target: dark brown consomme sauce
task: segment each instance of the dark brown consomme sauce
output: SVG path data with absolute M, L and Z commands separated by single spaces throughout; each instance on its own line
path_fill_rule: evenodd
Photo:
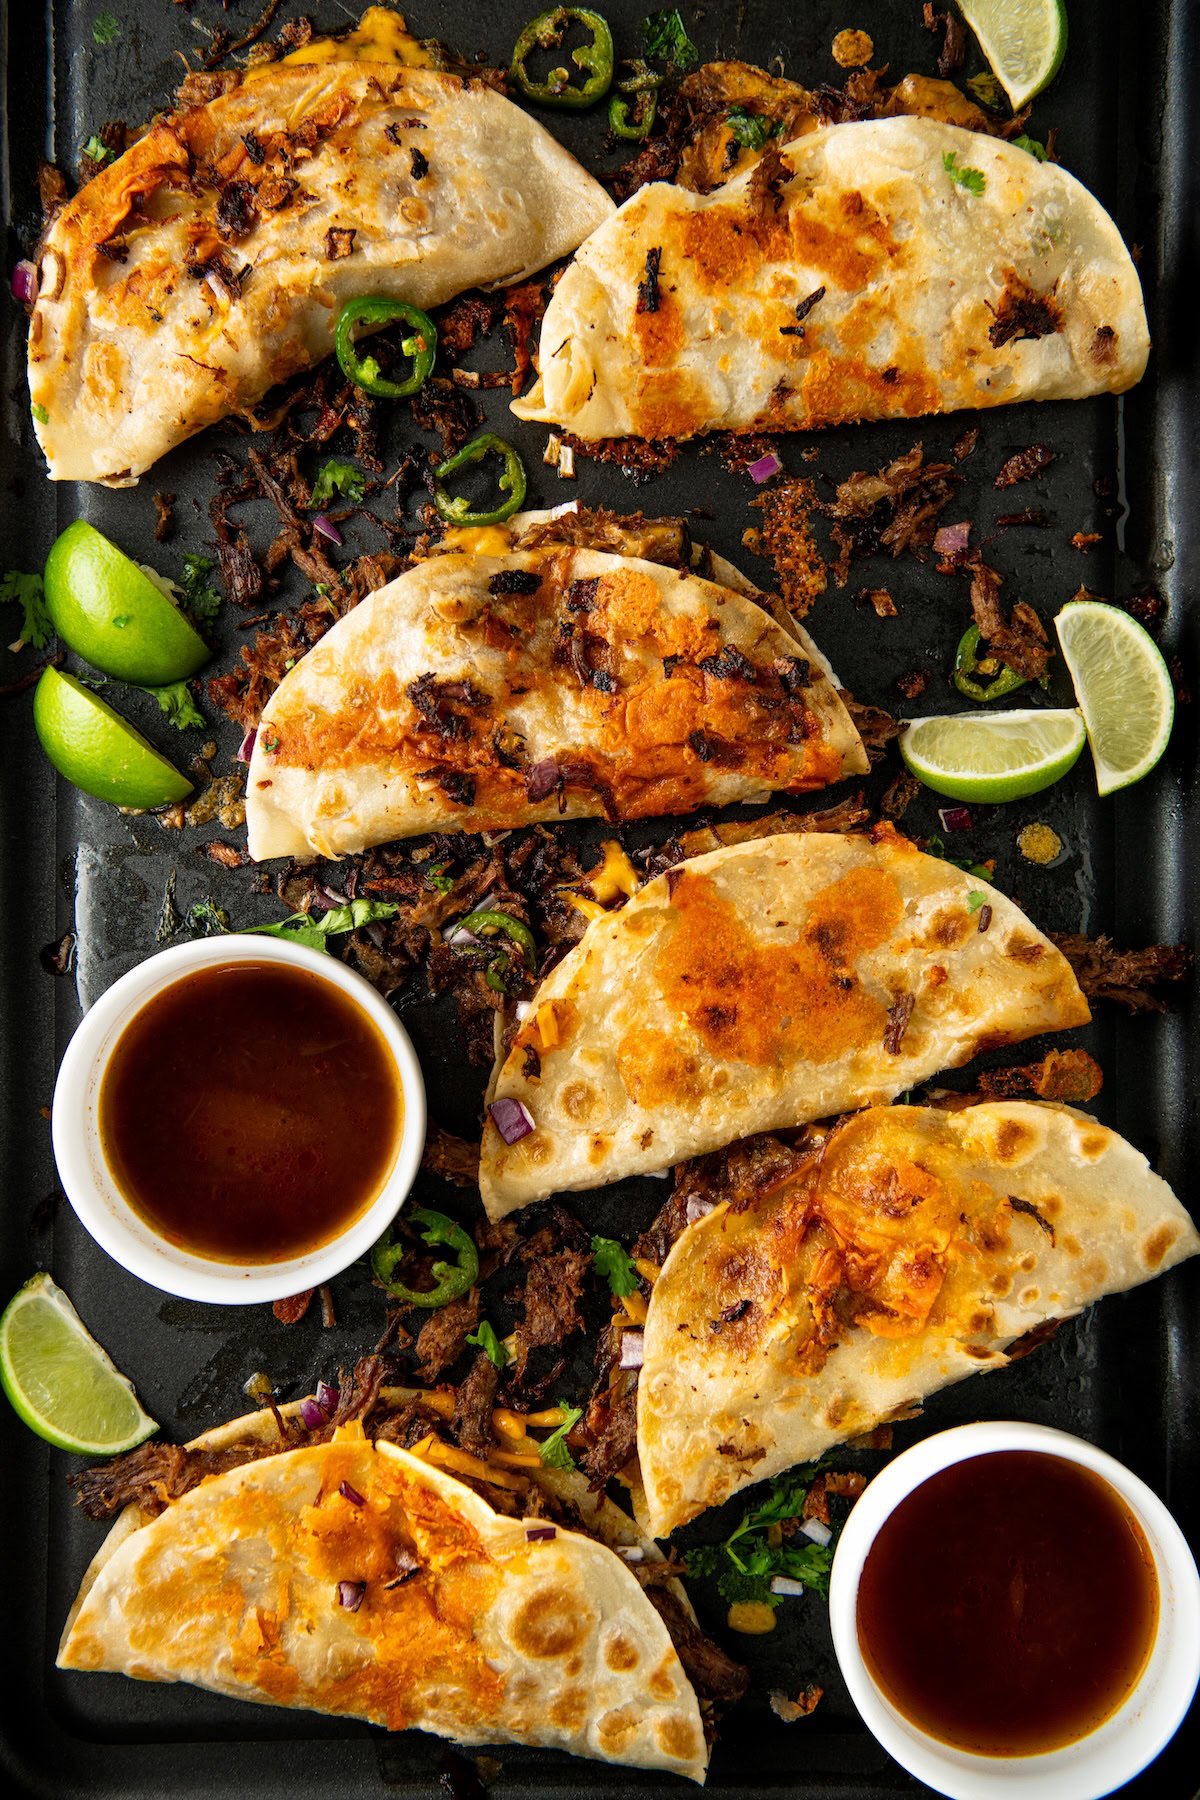
M 869 1670 L 891 1701 L 913 1724 L 951 1746 L 999 1757 L 1048 1752 L 1087 1735 L 1114 1711 L 1137 1682 L 1153 1643 L 1158 1619 L 1158 1584 L 1151 1553 L 1137 1521 L 1111 1486 L 1091 1471 L 1053 1455 L 1015 1451 L 976 1456 L 937 1473 L 903 1500 L 882 1526 L 864 1564 L 856 1606 L 859 1643 Z
M 376 1198 L 391 1169 L 404 1116 L 399 1077 L 390 1049 L 371 1021 L 346 993 L 316 975 L 279 963 L 233 963 L 186 975 L 148 1001 L 121 1033 L 102 1079 L 99 1098 L 100 1139 L 111 1174 L 124 1197 L 157 1233 L 188 1252 L 227 1262 L 265 1263 L 285 1260 L 329 1242 Z

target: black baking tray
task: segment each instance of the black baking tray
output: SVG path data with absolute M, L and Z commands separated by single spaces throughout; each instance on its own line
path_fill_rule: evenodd
M 1139 253 L 1155 346 L 1147 378 L 1130 396 L 831 432 L 786 442 L 788 465 L 831 478 L 881 464 L 916 441 L 943 457 L 968 421 L 981 429 L 953 515 L 986 524 L 1014 503 L 1046 506 L 1056 528 L 1000 533 L 988 551 L 1010 586 L 1048 616 L 1080 585 L 1113 598 L 1152 580 L 1170 603 L 1164 646 L 1194 678 L 1198 629 L 1188 585 L 1200 545 L 1200 417 L 1194 355 L 1200 204 L 1193 129 L 1200 9 L 1184 0 L 1075 3 L 1066 68 L 1033 114 L 1035 136 L 1056 125 L 1061 158 L 1104 200 Z M 165 881 L 176 870 L 180 908 L 211 894 L 240 925 L 278 916 L 276 904 L 250 892 L 250 871 L 226 872 L 198 854 L 214 828 L 169 835 L 154 818 L 124 818 L 55 781 L 33 738 L 28 694 L 0 700 L 0 1037 L 0 1122 L 4 1166 L 0 1300 L 39 1267 L 52 1270 L 170 1436 L 184 1437 L 245 1409 L 242 1381 L 261 1368 L 290 1396 L 372 1345 L 381 1324 L 379 1300 L 360 1269 L 336 1282 L 340 1326 L 279 1326 L 268 1307 L 216 1308 L 169 1299 L 124 1273 L 93 1245 L 56 1193 L 47 1117 L 57 1060 L 84 1006 L 151 949 Z M 216 1800 L 253 1790 L 266 1800 L 468 1791 L 476 1770 L 433 1739 L 231 1703 L 195 1690 L 55 1672 L 55 1645 L 78 1579 L 104 1533 L 75 1510 L 63 1480 L 76 1461 L 42 1445 L 0 1406 L 0 1617 L 0 1776 L 8 1794 Z M 933 1430 L 974 1418 L 1021 1417 L 1077 1431 L 1134 1467 L 1199 1540 L 1200 1433 L 1192 1386 L 1200 1367 L 1200 1267 L 1192 1264 L 1065 1327 L 1050 1345 L 1005 1372 L 953 1388 L 897 1433 L 898 1448 Z M 968 853 L 997 858 L 997 879 L 1046 929 L 1108 931 L 1121 943 L 1195 939 L 1198 851 L 1193 716 L 1181 707 L 1168 759 L 1144 785 L 1098 803 L 1086 759 L 1050 793 L 1006 808 L 980 809 Z M 36 239 L 35 166 L 44 154 L 71 168 L 86 138 L 108 117 L 142 120 L 164 105 L 185 51 L 197 62 L 207 25 L 248 26 L 259 2 L 137 0 L 1 3 L 6 104 L 3 180 L 9 267 Z M 813 1599 L 788 1605 L 772 1638 L 735 1641 L 754 1666 L 756 1697 L 728 1715 L 711 1767 L 710 1792 L 857 1798 L 921 1792 L 865 1732 L 838 1677 L 823 1607 Z M 83 516 L 171 574 L 182 551 L 206 549 L 214 448 L 237 437 L 212 431 L 167 459 L 133 492 L 47 483 L 29 426 L 21 311 L 5 305 L 0 567 L 38 568 L 57 530 Z M 813 632 L 857 697 L 903 712 L 940 710 L 956 702 L 945 671 L 966 614 L 964 589 L 911 560 L 857 568 L 849 590 L 827 593 L 810 616 Z M 1084 1034 L 1107 1074 L 1096 1112 L 1135 1141 L 1196 1211 L 1198 1037 L 1187 1004 L 1167 1017 L 1129 1019 L 1105 1007 Z M 739 55 L 811 83 L 839 78 L 829 44 L 844 25 L 866 28 L 895 74 L 933 70 L 936 42 L 921 29 L 920 1 L 741 0 L 683 9 L 703 55 Z M 769 581 L 740 546 L 753 486 L 696 449 L 647 486 L 582 459 L 574 486 L 540 463 L 541 432 L 510 421 L 501 395 L 486 396 L 492 420 L 528 452 L 532 505 L 581 501 L 664 512 L 704 508 L 695 533 Z M 486 1776 L 493 1794 L 648 1793 L 671 1779 L 504 1746 Z M 477 1121 L 482 1078 L 459 1053 L 445 1015 L 417 1002 L 403 1011 L 426 1067 L 432 1117 L 467 1133 Z M 503 62 L 532 4 L 413 0 L 412 27 Z M 1200 1719 L 1195 1708 L 1170 1749 L 1126 1791 L 1149 1800 L 1183 1800 L 1198 1788 Z M 662 1194 L 645 1181 L 572 1202 L 603 1231 L 646 1219 Z M 1036 439 L 1057 452 L 1048 474 L 1018 495 L 995 495 L 990 482 L 1004 456 Z M 766 1688 L 823 1683 L 826 1697 L 810 1719 L 785 1727 L 766 1709 Z M 1059 865 L 1039 870 L 1016 854 L 1015 833 L 1031 818 L 1050 822 L 1065 842 Z M 546 120 L 600 174 L 620 159 L 599 154 L 600 121 L 557 114 Z M 37 952 L 73 925 L 79 954 L 71 979 L 44 973 Z M 644 0 L 605 0 L 621 52 L 633 54 Z M 901 615 L 882 623 L 854 608 L 856 587 L 887 582 Z M 155 546 L 151 493 L 177 494 L 177 538 Z M 276 22 L 310 11 L 320 29 L 344 26 L 350 6 L 285 3 Z M 917 666 L 931 677 L 923 700 L 906 706 L 894 679 Z M 119 18 L 120 38 L 98 47 L 91 26 L 102 9 Z M 930 795 L 907 815 L 914 832 L 937 829 Z M 222 769 L 235 748 L 233 727 L 213 719 Z M 1086 557 L 1068 545 L 1071 532 L 1097 530 L 1103 541 Z M 159 719 L 127 708 L 171 754 Z M 705 1620 L 720 1633 L 722 1608 L 699 1590 Z M 225 617 L 222 657 L 233 655 L 238 621 Z M 407 418 L 396 408 L 392 448 L 404 442 Z M 291 575 L 279 604 L 303 597 Z

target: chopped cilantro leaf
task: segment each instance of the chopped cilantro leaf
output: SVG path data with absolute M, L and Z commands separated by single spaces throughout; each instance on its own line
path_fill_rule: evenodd
M 204 555 L 188 553 L 182 558 L 181 581 L 186 609 L 199 621 L 207 622 L 214 619 L 222 603 L 222 598 L 219 592 L 208 582 L 207 578 L 214 566 L 213 559 Z
M 231 927 L 228 913 L 209 898 L 193 904 L 189 909 L 186 922 L 193 937 L 206 937 L 222 935 L 230 931 Z
M 575 1469 L 574 1459 L 565 1440 L 568 1433 L 582 1416 L 582 1409 L 571 1406 L 564 1401 L 558 1401 L 558 1405 L 564 1416 L 563 1421 L 556 1430 L 538 1444 L 538 1454 L 543 1465 L 553 1468 L 566 1470 Z
M 678 8 L 655 11 L 642 20 L 643 41 L 648 56 L 667 62 L 679 71 L 687 71 L 699 61 L 699 52 L 687 33 Z
M 180 680 L 172 684 L 143 690 L 155 698 L 170 723 L 180 730 L 196 727 L 204 728 L 207 722 L 197 707 L 186 681 Z
M 11 569 L 0 577 L 0 603 L 15 603 L 22 607 L 23 614 L 21 630 L 17 642 L 12 646 L 15 650 L 27 645 L 43 649 L 54 635 L 52 624 L 44 604 L 42 576 L 38 573 L 25 573 Z
M 122 28 L 117 18 L 109 12 L 101 12 L 93 22 L 92 29 L 93 40 L 98 45 L 103 46 L 113 43 L 121 36 Z
M 735 107 L 727 114 L 726 121 L 734 139 L 741 147 L 756 150 L 762 149 L 768 138 L 781 134 L 783 121 L 772 121 L 758 114 L 749 112 L 741 107 Z
M 400 910 L 397 904 L 357 899 L 319 915 L 299 912 L 275 923 L 247 929 L 249 933 L 275 936 L 320 950 L 328 950 L 326 939 L 331 936 L 344 934 L 372 923 L 385 921 L 396 916 Z
M 598 1274 L 607 1279 L 613 1298 L 625 1298 L 635 1292 L 638 1286 L 638 1276 L 632 1260 L 617 1240 L 593 1235 L 591 1242 L 594 1266 Z
M 1046 162 L 1048 158 L 1048 153 L 1045 145 L 1025 134 L 1021 134 L 1010 140 L 1014 146 L 1025 151 L 1036 158 L 1040 162 Z
M 497 1369 L 503 1369 L 511 1359 L 509 1351 L 498 1337 L 490 1322 L 483 1320 L 476 1331 L 467 1334 L 466 1342 L 482 1350 Z
M 113 158 L 115 153 L 94 133 L 87 141 L 83 147 L 83 154 L 97 164 L 102 165 Z
M 365 495 L 366 474 L 351 463 L 330 458 L 321 466 L 312 490 L 312 504 L 323 505 L 339 495 L 353 502 L 360 502 Z
M 439 893 L 444 894 L 449 893 L 455 885 L 453 878 L 444 873 L 448 865 L 443 862 L 430 867 L 424 872 L 426 881 Z
M 953 180 L 965 190 L 976 196 L 982 195 L 986 187 L 986 178 L 982 170 L 971 167 L 962 167 L 958 165 L 956 151 L 945 151 L 942 158 L 943 167 Z
M 771 1580 L 780 1575 L 795 1580 L 826 1596 L 834 1545 L 821 1546 L 798 1533 L 791 1536 L 771 1529 L 799 1519 L 812 1481 L 829 1459 L 822 1460 L 803 1466 L 772 1482 L 761 1505 L 744 1514 L 740 1523 L 724 1542 L 702 1546 L 685 1554 L 689 1575 L 716 1577 L 719 1593 L 730 1604 L 750 1600 L 776 1607 L 783 1597 L 771 1592 Z
M 985 899 L 984 892 L 977 890 L 971 890 L 967 896 L 967 904 L 969 913 L 975 913 L 983 906 Z
M 33 402 L 30 409 L 33 417 L 37 422 L 44 425 L 48 423 L 49 417 L 48 411 L 42 404 Z

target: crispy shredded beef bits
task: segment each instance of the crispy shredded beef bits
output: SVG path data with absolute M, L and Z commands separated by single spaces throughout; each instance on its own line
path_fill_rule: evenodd
M 973 619 L 991 654 L 1025 679 L 1038 680 L 1044 674 L 1054 652 L 1040 619 L 1027 603 L 1020 601 L 1014 603 L 1006 619 L 1000 596 L 1003 578 L 976 553 L 963 564 L 971 573 L 971 602 Z
M 1086 997 L 1116 1001 L 1129 1012 L 1166 1012 L 1171 1000 L 1156 991 L 1159 987 L 1175 988 L 1189 977 L 1193 961 L 1192 952 L 1186 945 L 1152 945 L 1139 950 L 1119 950 L 1105 934 L 1091 939 L 1083 934 L 1050 934 L 1051 938 L 1070 963 Z

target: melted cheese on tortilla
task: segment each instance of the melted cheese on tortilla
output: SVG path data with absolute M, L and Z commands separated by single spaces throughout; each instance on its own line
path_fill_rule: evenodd
M 382 6 L 371 6 L 366 9 L 358 25 L 345 35 L 316 37 L 307 44 L 277 60 L 284 64 L 313 64 L 338 61 L 384 62 L 409 67 L 434 68 L 434 59 L 408 29 L 404 16 Z M 274 67 L 276 63 L 264 63 L 248 69 L 244 80 L 252 81 Z

